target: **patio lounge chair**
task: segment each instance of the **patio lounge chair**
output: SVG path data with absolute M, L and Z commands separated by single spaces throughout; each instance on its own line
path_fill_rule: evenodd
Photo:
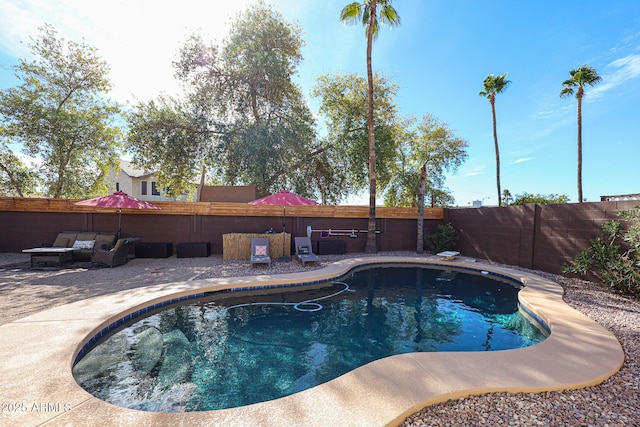
M 321 260 L 317 255 L 313 253 L 312 249 L 311 240 L 309 237 L 295 237 L 295 256 L 302 264 L 304 266 L 306 262 L 317 262 Z
M 110 267 L 115 267 L 127 263 L 130 249 L 139 239 L 137 238 L 122 238 L 117 240 L 115 245 L 111 250 L 97 249 L 96 250 L 92 258 L 93 263 L 106 265 Z
M 266 238 L 251 238 L 251 267 L 255 264 L 266 264 L 271 265 L 271 259 L 269 255 L 269 240 Z

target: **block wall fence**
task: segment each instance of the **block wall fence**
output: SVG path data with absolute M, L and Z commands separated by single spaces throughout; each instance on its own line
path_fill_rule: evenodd
M 425 209 L 425 232 L 432 232 L 439 224 L 450 223 L 458 230 L 459 239 L 456 249 L 463 255 L 485 260 L 560 274 L 562 266 L 590 244 L 590 240 L 598 236 L 600 227 L 605 221 L 618 218 L 616 211 L 631 209 L 640 203 L 636 201 L 614 201 L 548 205 L 531 204 L 522 206 L 467 208 Z M 173 202 L 159 202 L 160 211 L 126 210 L 122 212 L 122 236 L 137 237 L 146 242 L 170 242 L 174 244 L 190 242 L 210 242 L 212 254 L 222 254 L 222 235 L 228 233 L 262 233 L 272 227 L 277 233 L 283 229 L 283 208 L 275 206 L 256 206 L 238 203 Z M 65 230 L 116 231 L 118 224 L 118 212 L 75 206 L 74 200 L 53 199 L 0 198 L 0 252 L 18 253 L 23 249 L 53 242 L 58 232 Z M 286 231 L 294 236 L 306 235 L 307 225 L 313 228 L 312 240 L 318 240 L 330 230 L 329 240 L 343 240 L 348 253 L 363 252 L 366 240 L 368 206 L 297 206 L 286 208 Z M 378 251 L 415 251 L 417 209 L 377 207 Z M 357 237 L 349 237 L 350 230 L 355 230 Z
M 449 222 L 458 230 L 459 238 L 457 250 L 466 255 L 499 263 L 514 265 L 556 274 L 561 272 L 562 265 L 570 261 L 582 250 L 590 246 L 590 240 L 600 236 L 600 226 L 606 221 L 620 218 L 615 212 L 632 209 L 640 203 L 640 201 L 617 201 L 546 205 L 530 204 L 521 206 L 495 207 L 486 207 L 475 209 L 445 209 L 443 222 Z

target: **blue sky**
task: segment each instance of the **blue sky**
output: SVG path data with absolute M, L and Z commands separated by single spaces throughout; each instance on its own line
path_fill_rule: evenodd
M 640 193 L 640 2 L 629 0 L 538 1 L 496 0 L 396 0 L 392 3 L 402 18 L 402 26 L 392 29 L 383 26 L 373 51 L 373 68 L 401 86 L 396 101 L 402 114 L 420 116 L 431 112 L 469 142 L 469 158 L 456 172 L 449 175 L 446 183 L 460 206 L 467 206 L 477 199 L 488 205 L 497 204 L 494 148 L 488 99 L 479 96 L 486 75 L 507 73 L 511 84 L 496 100 L 501 160 L 501 185 L 513 193 L 567 194 L 572 202 L 577 201 L 577 150 L 576 99 L 559 97 L 563 81 L 569 77 L 569 71 L 586 63 L 596 69 L 604 81 L 587 91 L 583 107 L 583 196 L 589 201 L 597 201 L 601 195 Z M 7 68 L 28 55 L 24 45 L 44 22 L 54 25 L 62 36 L 91 43 L 112 67 L 113 98 L 121 102 L 152 99 L 162 92 L 171 94 L 178 90 L 171 65 L 180 44 L 193 32 L 200 29 L 209 39 L 223 40 L 230 19 L 250 1 L 218 2 L 194 0 L 172 1 L 0 0 L 0 88 L 17 84 Z M 339 72 L 365 74 L 365 38 L 362 26 L 345 26 L 339 22 L 339 11 L 349 1 L 275 0 L 269 2 L 289 20 L 300 25 L 306 45 L 297 79 L 315 112 L 320 101 L 309 96 L 317 76 Z M 367 196 L 355 197 L 350 202 L 366 205 Z

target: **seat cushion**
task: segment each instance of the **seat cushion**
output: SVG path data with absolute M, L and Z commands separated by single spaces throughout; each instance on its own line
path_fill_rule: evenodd
M 55 240 L 53 244 L 53 247 L 71 247 L 76 239 L 76 233 L 59 233 Z
M 94 232 L 81 232 L 76 235 L 75 240 L 84 241 L 95 240 L 96 236 L 96 233 Z
M 115 239 L 116 235 L 114 234 L 97 234 L 95 238 L 95 245 L 94 247 L 98 249 L 104 249 L 108 250 L 112 248 L 115 242 Z
M 67 237 L 58 235 L 52 246 L 60 248 L 64 248 L 69 246 L 70 239 Z

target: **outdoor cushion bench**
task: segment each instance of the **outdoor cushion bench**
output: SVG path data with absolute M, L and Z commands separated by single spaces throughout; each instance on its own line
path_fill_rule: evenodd
M 134 248 L 135 258 L 167 258 L 173 256 L 173 246 L 171 242 L 140 242 L 135 244 Z
M 185 243 L 176 243 L 176 257 L 179 258 L 204 257 L 209 257 L 211 254 L 211 246 L 210 242 L 189 242 Z

